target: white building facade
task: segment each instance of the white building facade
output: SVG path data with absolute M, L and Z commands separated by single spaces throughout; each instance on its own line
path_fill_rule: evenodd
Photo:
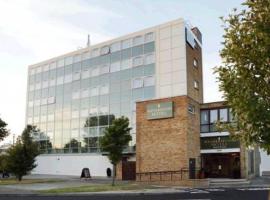
M 29 66 L 26 113 L 26 124 L 31 124 L 37 126 L 41 132 L 34 137 L 38 142 L 42 153 L 37 159 L 37 166 L 33 173 L 46 174 L 80 175 L 82 169 L 86 167 L 90 169 L 91 175 L 96 176 L 106 176 L 106 169 L 111 167 L 110 161 L 100 151 L 98 141 L 105 128 L 109 126 L 114 118 L 124 116 L 129 118 L 132 129 L 131 134 L 133 139 L 130 143 L 130 147 L 125 151 L 133 153 L 136 140 L 136 106 L 135 102 L 145 100 L 185 95 L 188 93 L 187 82 L 187 64 L 186 47 L 188 43 L 193 49 L 197 45 L 201 46 L 201 41 L 195 35 L 192 30 L 182 18 L 173 21 L 127 35 L 60 56 Z M 201 80 L 194 80 L 194 86 L 198 91 L 200 83 Z

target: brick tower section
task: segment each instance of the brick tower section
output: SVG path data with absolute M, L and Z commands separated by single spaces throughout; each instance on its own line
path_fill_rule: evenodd
M 137 116 L 136 161 L 136 172 L 138 173 L 156 171 L 168 171 L 181 170 L 181 168 L 188 168 L 189 164 L 189 158 L 195 158 L 197 167 L 199 166 L 200 149 L 199 120 L 199 114 L 200 108 L 197 102 L 186 96 L 181 96 L 177 97 L 167 98 L 141 102 L 137 103 Z M 173 111 L 174 115 L 172 118 L 158 119 L 151 120 L 147 119 L 147 104 L 158 103 L 161 102 L 173 102 Z M 195 107 L 195 112 L 191 113 L 188 108 L 190 105 Z

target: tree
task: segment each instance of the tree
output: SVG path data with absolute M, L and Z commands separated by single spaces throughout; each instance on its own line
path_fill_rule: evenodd
M 110 126 L 106 128 L 104 132 L 104 136 L 100 138 L 100 144 L 101 150 L 108 153 L 108 157 L 110 161 L 113 166 L 113 176 L 112 185 L 114 186 L 115 183 L 116 165 L 121 161 L 122 157 L 122 153 L 124 149 L 132 139 L 130 133 L 131 128 L 129 126 L 129 119 L 125 117 L 121 117 L 115 119 Z
M 9 132 L 6 128 L 7 124 L 0 118 L 0 141 L 1 141 L 10 134 L 9 133 Z
M 11 172 L 15 174 L 16 178 L 20 181 L 22 180 L 22 177 L 36 167 L 35 160 L 36 156 L 40 155 L 39 154 L 38 147 L 38 143 L 34 142 L 31 136 L 32 133 L 38 131 L 35 126 L 27 125 L 22 134 L 20 139 L 16 142 L 16 144 L 11 147 L 7 150 L 7 167 Z
M 231 134 L 242 140 L 247 146 L 252 145 L 257 145 L 265 150 L 270 154 L 270 0 L 246 0 L 243 4 L 247 8 L 241 11 L 234 10 L 227 18 L 223 19 L 225 32 L 223 36 L 224 40 L 223 44 L 224 46 L 220 54 L 222 58 L 223 62 L 222 66 L 217 67 L 215 70 L 218 75 L 218 80 L 220 83 L 220 89 L 223 93 L 224 97 L 228 104 L 232 109 L 232 113 L 238 122 L 238 130 L 228 127 Z

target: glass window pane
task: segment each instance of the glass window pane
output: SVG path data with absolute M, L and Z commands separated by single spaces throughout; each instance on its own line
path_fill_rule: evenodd
M 126 60 L 122 60 L 121 63 L 121 70 L 128 69 L 132 67 L 131 60 L 132 59 L 124 59 Z
M 143 79 L 139 78 L 135 79 L 134 79 L 132 83 L 132 88 L 139 88 L 143 87 Z
M 113 62 L 115 63 L 111 63 L 110 70 L 110 72 L 115 72 L 120 71 L 120 62 Z
M 133 67 L 140 66 L 138 65 L 143 65 L 143 59 L 140 55 L 140 57 L 137 57 L 133 58 Z
M 150 86 L 156 85 L 155 84 L 155 80 L 153 76 L 148 76 L 150 77 L 145 77 L 144 80 L 144 85 L 145 87 Z
M 132 43 L 132 40 L 131 39 L 127 39 L 127 40 L 122 41 L 122 49 L 125 49 L 131 47 Z
M 137 37 L 133 38 L 133 46 L 139 45 L 143 43 L 143 37 L 141 36 L 135 36 Z
M 223 122 L 227 122 L 228 120 L 228 112 L 227 108 L 223 108 L 225 109 L 221 109 L 219 110 L 220 114 L 219 112 L 220 116 L 220 121 Z
M 151 86 L 153 87 L 145 87 L 144 90 L 144 99 L 146 100 L 147 99 L 151 99 L 155 98 L 155 87 Z
M 143 45 L 138 46 L 134 47 L 132 49 L 132 55 L 133 57 L 138 56 L 143 54 Z
M 155 59 L 154 54 L 149 54 L 145 56 L 145 65 L 151 64 L 155 62 Z
M 145 35 L 145 43 L 150 42 L 154 40 L 154 33 L 152 32 L 148 33 Z
M 218 119 L 218 110 L 216 109 L 214 110 L 210 110 L 210 123 L 215 123 Z
M 131 48 L 127 48 L 129 49 L 125 49 L 121 51 L 121 58 L 123 59 L 127 59 L 131 57 Z
M 209 124 L 209 111 L 207 110 L 201 110 L 201 124 Z
M 145 54 L 148 53 L 156 51 L 155 50 L 155 43 L 153 42 L 149 42 L 151 43 L 144 44 L 144 52 Z
M 114 43 L 112 44 L 110 50 L 112 51 L 110 52 L 115 52 L 120 50 L 121 48 L 121 43 L 119 42 Z
M 143 66 L 139 66 L 139 67 L 132 68 L 132 77 L 142 77 L 144 74 L 144 67 Z
M 147 76 L 155 74 L 155 64 L 152 64 L 144 66 L 144 75 Z

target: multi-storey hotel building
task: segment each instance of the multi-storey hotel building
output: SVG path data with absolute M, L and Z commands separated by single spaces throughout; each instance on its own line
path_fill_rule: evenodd
M 42 154 L 37 159 L 38 166 L 32 173 L 79 175 L 82 169 L 88 167 L 93 176 L 106 176 L 106 168 L 111 168 L 111 164 L 99 149 L 99 137 L 103 135 L 104 129 L 110 125 L 115 117 L 124 116 L 129 118 L 132 129 L 131 134 L 133 139 L 124 153 L 129 161 L 136 161 L 136 169 L 137 173 L 150 171 L 177 170 L 183 167 L 188 167 L 190 162 L 195 167 L 202 166 L 209 169 L 219 159 L 218 171 L 220 166 L 228 161 L 234 164 L 240 160 L 240 142 L 230 142 L 231 146 L 212 146 L 221 138 L 223 142 L 229 141 L 227 133 L 214 133 L 214 122 L 219 119 L 230 120 L 229 110 L 226 108 L 208 109 L 207 105 L 203 105 L 202 52 L 202 37 L 198 28 L 189 26 L 183 19 L 179 19 L 85 48 L 29 66 L 28 77 L 26 124 L 36 125 L 41 131 L 34 136 L 38 142 Z M 230 176 L 228 168 L 224 176 Z M 221 153 L 220 157 L 213 157 L 217 153 Z M 161 113 L 162 106 L 166 106 Z M 151 111 L 158 109 L 156 113 Z M 218 136 L 218 140 L 212 138 Z M 243 168 L 247 165 L 242 163 Z M 167 117 L 168 112 L 172 112 Z M 218 151 L 214 149 L 222 148 Z

